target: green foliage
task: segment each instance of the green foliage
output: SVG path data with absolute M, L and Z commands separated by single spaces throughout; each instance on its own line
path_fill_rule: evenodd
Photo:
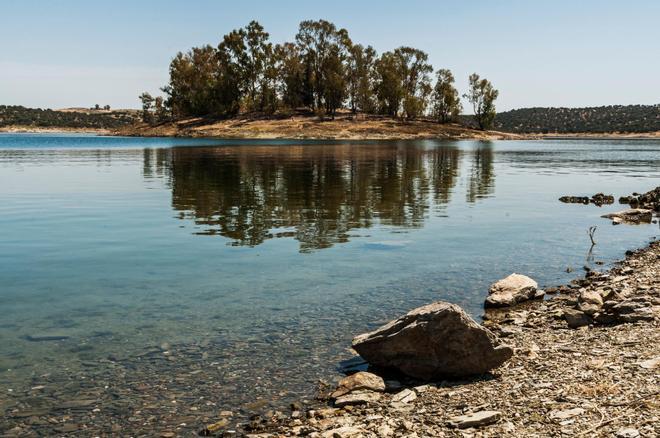
M 307 20 L 300 23 L 294 42 L 287 42 L 273 46 L 269 39 L 269 35 L 258 22 L 252 21 L 244 28 L 234 30 L 224 36 L 216 49 L 207 45 L 176 56 L 170 64 L 170 83 L 162 89 L 168 98 L 163 102 L 174 117 L 207 115 L 226 117 L 242 112 L 274 113 L 281 109 L 296 109 L 305 107 L 322 117 L 326 115 L 334 117 L 338 109 L 347 105 L 353 112 L 378 113 L 412 119 L 425 115 L 433 90 L 430 75 L 433 71 L 425 52 L 411 47 L 401 47 L 378 56 L 372 47 L 353 43 L 347 31 L 326 20 Z M 453 78 L 436 91 L 433 110 L 440 110 L 442 120 L 454 118 L 461 108 L 453 85 Z
M 153 114 L 152 107 L 154 103 L 154 99 L 148 92 L 144 92 L 139 96 L 142 106 L 142 121 L 149 124 L 153 123 L 154 119 Z
M 505 131 L 523 133 L 598 133 L 619 132 L 636 133 L 660 131 L 660 104 L 654 105 L 621 105 L 581 108 L 529 108 L 513 110 L 497 114 L 495 121 L 495 128 Z
M 136 120 L 136 116 L 133 112 L 127 111 L 114 111 L 110 113 L 103 113 L 76 111 L 57 111 L 49 109 L 29 108 L 21 106 L 12 106 L 0 105 L 0 127 L 7 126 L 26 126 L 39 127 L 78 128 L 114 129 L 133 124 Z
M 352 112 L 355 113 L 359 111 L 368 113 L 375 112 L 376 108 L 374 84 L 374 68 L 376 60 L 376 51 L 370 46 L 365 48 L 359 44 L 350 46 L 347 60 L 346 71 L 347 93 Z
M 446 69 L 440 69 L 437 73 L 437 78 L 433 93 L 432 99 L 433 105 L 432 109 L 433 115 L 440 123 L 446 123 L 452 121 L 457 121 L 462 110 L 462 106 L 458 92 L 454 86 L 454 77 L 450 70 Z
M 489 129 L 492 125 L 496 115 L 496 111 L 494 103 L 497 98 L 499 93 L 486 78 L 482 79 L 478 74 L 474 73 L 469 77 L 469 92 L 463 96 L 473 105 L 474 117 L 480 129 Z
M 429 74 L 434 70 L 428 62 L 428 55 L 420 50 L 408 47 L 401 47 L 392 52 L 385 52 L 376 63 L 376 93 L 379 108 L 381 113 L 392 116 L 397 116 L 402 108 L 405 117 L 413 119 L 422 115 L 425 111 L 431 90 Z

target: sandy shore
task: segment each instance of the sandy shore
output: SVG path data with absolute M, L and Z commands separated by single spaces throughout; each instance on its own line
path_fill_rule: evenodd
M 602 273 L 592 273 L 565 286 L 550 289 L 555 294 L 550 300 L 529 302 L 514 308 L 487 312 L 484 324 L 515 349 L 514 357 L 489 375 L 470 380 L 434 382 L 430 384 L 401 380 L 402 387 L 388 382 L 388 390 L 366 404 L 336 408 L 331 403 L 292 407 L 296 410 L 288 415 L 276 414 L 272 417 L 254 416 L 251 423 L 244 425 L 246 433 L 261 437 L 298 436 L 322 437 L 457 436 L 499 437 L 594 436 L 641 437 L 660 436 L 660 242 L 652 242 L 647 248 L 629 253 L 627 258 L 609 271 Z M 575 308 L 580 293 L 603 290 L 622 295 L 627 300 L 647 306 L 643 318 L 632 323 L 584 326 L 577 329 L 569 328 L 563 315 Z M 482 411 L 497 411 L 497 420 L 492 423 L 465 429 L 452 428 L 448 421 L 454 417 Z M 407 391 L 404 402 L 400 402 L 402 391 Z
M 152 126 L 141 123 L 117 129 L 16 126 L 0 127 L 0 133 L 83 133 L 100 135 L 161 137 L 209 137 L 233 139 L 306 139 L 329 140 L 390 140 L 435 139 L 509 140 L 532 139 L 660 139 L 660 132 L 638 133 L 579 133 L 517 134 L 498 131 L 484 131 L 472 129 L 456 124 L 439 124 L 428 120 L 405 121 L 386 117 L 370 116 L 361 116 L 355 119 L 350 116 L 342 115 L 333 120 L 320 121 L 317 117 L 307 116 L 297 116 L 285 118 L 256 119 L 245 117 L 215 121 L 199 118 L 191 118 Z

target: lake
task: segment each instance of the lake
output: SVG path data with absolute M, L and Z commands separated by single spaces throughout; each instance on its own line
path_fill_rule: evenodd
M 660 186 L 660 141 L 632 140 L 331 142 L 99 137 L 82 135 L 0 134 L 0 408 L 5 412 L 20 410 L 57 413 L 76 405 L 82 422 L 111 418 L 143 424 L 188 424 L 194 428 L 226 409 L 238 413 L 284 406 L 292 400 L 311 396 L 319 379 L 336 379 L 340 361 L 350 358 L 350 339 L 420 305 L 443 299 L 461 305 L 478 320 L 489 284 L 513 272 L 527 274 L 544 286 L 562 284 L 581 275 L 583 266 L 604 269 L 630 249 L 642 246 L 658 234 L 658 225 L 614 226 L 600 215 L 624 208 L 618 204 L 600 207 L 559 203 L 560 195 L 591 195 L 600 191 L 618 197 Z M 592 224 L 597 226 L 593 251 L 586 231 Z M 91 419 L 94 406 L 101 410 Z

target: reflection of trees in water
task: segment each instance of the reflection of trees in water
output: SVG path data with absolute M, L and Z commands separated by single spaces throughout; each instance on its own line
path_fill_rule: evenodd
M 491 195 L 494 191 L 494 182 L 495 176 L 493 168 L 493 149 L 491 143 L 485 142 L 477 147 L 473 152 L 472 163 L 470 171 L 468 187 L 466 195 L 467 202 L 474 202 L 478 199 Z
M 230 239 L 234 245 L 259 245 L 269 238 L 288 236 L 299 240 L 301 251 L 325 248 L 348 240 L 350 229 L 371 227 L 374 221 L 387 225 L 408 228 L 422 226 L 432 202 L 441 206 L 448 203 L 457 178 L 461 152 L 454 144 L 427 148 L 408 143 L 388 143 L 368 145 L 248 146 L 205 148 L 175 148 L 154 158 L 145 150 L 144 173 L 146 178 L 166 167 L 172 190 L 173 208 L 181 213 L 180 218 L 188 218 L 205 227 L 201 234 L 218 234 Z

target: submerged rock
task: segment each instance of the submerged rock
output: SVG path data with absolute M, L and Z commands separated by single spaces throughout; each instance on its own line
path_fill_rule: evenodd
M 544 295 L 537 296 L 538 286 L 536 281 L 524 275 L 513 273 L 507 277 L 498 281 L 492 285 L 489 290 L 489 295 L 486 299 L 485 303 L 487 307 L 501 307 L 512 306 L 521 302 L 536 298 L 542 297 Z
M 353 339 L 353 348 L 372 365 L 389 369 L 394 369 L 414 378 L 429 380 L 445 377 L 458 377 L 482 374 L 502 364 L 512 356 L 513 351 L 510 347 L 501 345 L 499 339 L 491 332 L 478 324 L 457 305 L 444 302 L 437 302 L 415 309 L 372 332 L 359 335 Z

